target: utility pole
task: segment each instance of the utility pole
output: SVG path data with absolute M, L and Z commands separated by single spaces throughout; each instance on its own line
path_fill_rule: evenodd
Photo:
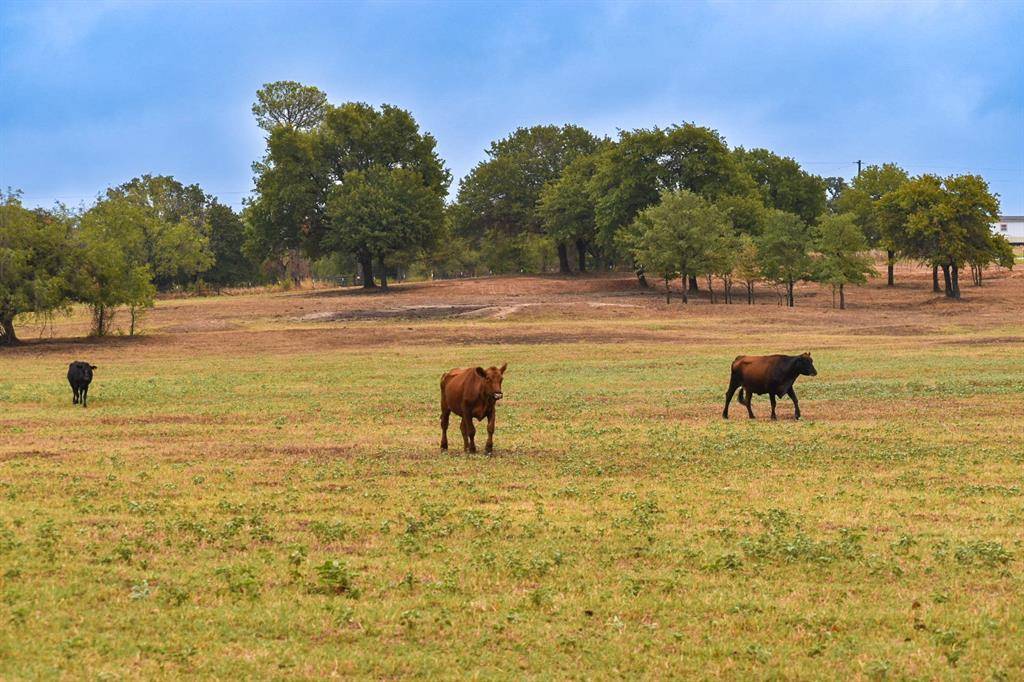
M 857 165 L 857 177 L 859 177 L 861 173 L 862 167 L 862 160 L 858 160 L 855 162 Z

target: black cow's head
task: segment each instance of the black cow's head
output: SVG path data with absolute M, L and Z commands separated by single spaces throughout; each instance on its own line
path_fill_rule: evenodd
M 86 384 L 91 382 L 93 378 L 93 370 L 97 369 L 97 367 L 86 362 L 81 361 L 72 362 L 72 368 L 76 375 L 76 379 Z
M 475 372 L 485 381 L 484 393 L 489 397 L 496 401 L 502 399 L 502 385 L 503 375 L 507 367 L 507 362 L 499 368 L 493 366 L 485 370 L 483 367 L 476 367 Z
M 813 361 L 809 352 L 807 352 L 800 355 L 797 361 L 797 367 L 800 374 L 811 376 L 816 376 L 817 372 L 813 364 Z

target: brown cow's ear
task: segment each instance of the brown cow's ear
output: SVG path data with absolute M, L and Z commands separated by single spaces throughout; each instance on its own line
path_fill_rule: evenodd
M 486 371 L 481 367 L 477 367 L 476 366 L 475 371 L 479 376 L 486 378 Z
M 506 370 L 507 366 L 507 363 L 503 363 L 503 364 L 499 369 L 500 373 L 504 374 Z

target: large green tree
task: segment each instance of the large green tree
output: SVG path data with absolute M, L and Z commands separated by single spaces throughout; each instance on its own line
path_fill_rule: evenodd
M 812 229 L 813 237 L 813 248 L 817 255 L 814 264 L 814 277 L 817 281 L 830 285 L 833 289 L 833 307 L 835 291 L 839 293 L 839 308 L 845 310 L 845 286 L 849 284 L 861 284 L 867 281 L 867 277 L 876 274 L 869 252 L 867 240 L 852 214 L 830 214 L 822 217 L 818 224 Z
M 376 165 L 365 171 L 353 170 L 346 174 L 345 181 L 333 188 L 329 195 L 327 208 L 329 225 L 323 241 L 327 249 L 376 259 L 382 287 L 387 287 L 387 259 L 402 254 L 410 256 L 432 245 L 443 224 L 443 201 L 439 193 L 423 183 L 420 174 L 408 168 L 392 168 Z
M 957 176 L 949 176 L 943 181 L 946 194 L 945 203 L 951 225 L 963 236 L 962 257 L 951 263 L 955 274 L 965 265 L 971 265 L 974 283 L 981 286 L 982 272 L 988 264 L 993 263 L 1012 269 L 1015 260 L 1012 248 L 1006 238 L 991 231 L 991 224 L 998 221 L 1000 209 L 998 197 L 989 190 L 987 182 L 979 175 L 966 174 Z M 959 284 L 957 280 L 956 292 L 959 297 Z
M 959 272 L 966 264 L 986 264 L 993 261 L 1007 264 L 1005 246 L 991 235 L 990 224 L 998 218 L 999 205 L 997 198 L 990 192 L 983 178 L 973 175 L 951 176 L 945 179 L 925 173 L 908 181 L 881 199 L 878 214 L 886 231 L 903 254 L 925 262 L 942 270 L 945 296 L 960 299 Z
M 110 332 L 115 313 L 120 306 L 127 306 L 131 316 L 130 332 L 134 335 L 138 313 L 153 305 L 156 289 L 153 283 L 153 273 L 148 260 L 148 245 L 154 224 L 161 222 L 146 208 L 122 198 L 109 198 L 101 201 L 82 215 L 74 235 L 74 269 L 69 276 L 73 298 L 91 308 L 93 320 L 93 335 L 104 336 Z M 173 252 L 160 254 L 161 261 L 169 263 L 174 256 Z
M 664 128 L 642 129 L 621 132 L 616 143 L 600 155 L 590 192 L 596 197 L 595 214 L 597 242 L 610 246 L 621 242 L 615 238 L 618 232 L 632 223 L 640 211 L 658 202 L 662 191 L 686 190 L 712 201 L 731 195 L 748 195 L 756 190 L 753 180 L 740 166 L 723 138 L 714 129 L 688 124 Z M 690 289 L 696 288 L 696 278 L 690 280 Z
M 725 213 L 696 193 L 683 189 L 662 191 L 659 203 L 642 210 L 628 228 L 619 233 L 620 245 L 630 253 L 636 262 L 665 278 L 676 272 L 686 278 L 706 274 L 716 274 L 732 268 L 721 263 L 721 252 L 733 234 L 731 222 Z M 684 280 L 683 303 L 688 301 L 687 284 Z
M 106 194 L 109 199 L 121 199 L 147 209 L 157 220 L 159 229 L 149 231 L 147 238 L 147 261 L 159 288 L 187 284 L 199 277 L 220 285 L 251 282 L 255 266 L 242 250 L 243 226 L 230 207 L 224 206 L 196 184 L 185 185 L 171 176 L 155 176 L 146 174 L 107 190 Z M 158 252 L 163 248 L 158 242 L 162 240 L 177 240 L 176 269 L 169 269 L 159 262 Z
M 414 179 L 432 198 L 433 207 L 446 195 L 451 178 L 437 154 L 434 136 L 423 132 L 408 111 L 386 104 L 377 109 L 367 104 L 351 102 L 336 106 L 328 105 L 319 124 L 308 130 L 279 125 L 270 132 L 265 160 L 256 165 L 256 196 L 245 209 L 253 243 L 250 250 L 265 257 L 289 249 L 301 249 L 312 258 L 343 249 L 358 258 L 366 287 L 374 287 L 373 259 L 386 266 L 388 257 L 424 246 L 438 226 L 413 234 L 405 226 L 376 223 L 355 227 L 353 215 L 377 220 L 395 211 L 395 199 L 387 194 L 399 187 L 401 199 L 419 204 L 423 193 L 407 191 Z M 408 205 L 400 213 L 405 216 L 424 215 L 421 205 Z M 381 233 L 389 230 L 402 238 L 382 238 Z M 376 209 L 369 206 L 370 201 L 381 202 Z M 441 213 L 433 211 L 439 223 Z
M 905 170 L 892 162 L 879 165 L 870 165 L 864 168 L 840 194 L 833 201 L 834 211 L 838 213 L 851 213 L 867 239 L 870 247 L 884 249 L 887 253 L 887 286 L 894 286 L 894 266 L 898 250 L 895 238 L 886 228 L 888 224 L 879 215 L 879 202 L 883 196 L 899 188 L 909 179 Z
M 593 193 L 593 178 L 598 167 L 599 151 L 592 154 L 579 156 L 567 165 L 560 177 L 546 185 L 541 192 L 538 208 L 545 233 L 559 244 L 575 244 L 579 271 L 586 272 L 586 254 L 591 251 L 597 256 L 595 207 L 596 203 Z
M 808 226 L 798 215 L 775 209 L 768 213 L 762 233 L 757 240 L 757 248 L 761 261 L 761 269 L 766 278 L 785 286 L 787 306 L 791 307 L 795 306 L 794 295 L 795 282 L 810 278 L 812 273 L 812 263 L 809 251 L 811 244 L 811 235 Z
M 244 284 L 250 284 L 259 278 L 258 268 L 252 258 L 248 257 L 245 249 L 247 236 L 244 224 L 239 215 L 229 206 L 213 201 L 207 211 L 207 222 L 209 229 L 209 247 L 213 257 L 213 266 L 202 273 L 203 279 L 213 284 L 222 286 Z
M 789 157 L 780 156 L 766 149 L 759 148 L 749 150 L 739 147 L 733 150 L 739 164 L 755 182 L 766 206 L 799 215 L 807 223 L 812 225 L 825 210 L 827 199 L 826 191 L 827 187 L 826 181 L 815 175 L 805 172 L 796 161 Z
M 15 319 L 22 314 L 45 314 L 62 308 L 66 301 L 66 266 L 68 233 L 66 221 L 42 210 L 31 211 L 23 207 L 17 192 L 0 196 L 0 345 L 16 344 Z
M 545 186 L 558 180 L 566 168 L 577 158 L 595 152 L 602 142 L 586 129 L 573 125 L 541 125 L 518 129 L 506 137 L 492 142 L 486 153 L 488 158 L 477 165 L 460 182 L 458 202 L 464 209 L 458 214 L 464 222 L 458 227 L 461 233 L 473 236 L 480 244 L 496 241 L 510 242 L 529 234 L 544 234 L 545 222 L 540 203 Z M 571 236 L 560 224 L 554 234 L 561 272 L 569 273 L 568 241 Z M 588 169 L 580 168 L 578 172 L 586 173 Z

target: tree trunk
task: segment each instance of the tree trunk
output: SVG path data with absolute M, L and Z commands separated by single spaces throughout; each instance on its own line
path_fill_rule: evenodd
M 709 274 L 707 274 L 706 277 L 707 284 L 710 297 L 710 303 L 713 304 L 715 303 L 715 296 L 713 288 L 712 276 Z
M 578 259 L 578 270 L 581 274 L 586 272 L 586 257 L 587 245 L 585 241 L 581 239 L 575 241 Z
M 16 344 L 18 340 L 16 336 L 13 321 L 13 316 L 5 316 L 0 319 L 0 345 L 12 345 Z
M 840 283 L 839 286 L 839 291 L 840 309 L 845 311 L 845 299 L 844 284 Z
M 670 287 L 670 278 L 666 275 L 664 279 L 666 288 L 666 303 L 670 305 L 670 296 L 671 292 Z
M 380 285 L 382 289 L 388 289 L 388 285 L 386 268 L 383 255 L 378 257 L 378 262 Z
M 791 279 L 787 281 L 787 303 L 788 307 L 794 307 L 794 281 Z
M 97 305 L 93 309 L 94 330 L 93 331 L 96 336 L 101 337 L 106 334 L 107 319 L 105 306 L 101 305 Z
M 638 280 L 638 284 L 641 289 L 646 289 L 650 287 L 650 286 L 646 279 L 643 267 L 634 265 L 635 271 Z
M 562 274 L 571 274 L 571 270 L 568 258 L 568 252 L 566 244 L 560 241 L 557 245 L 558 256 L 559 260 L 559 272 Z
M 938 271 L 939 267 L 937 265 L 933 265 L 932 269 L 932 273 L 933 293 L 938 293 L 941 291 L 939 283 L 938 275 Z
M 888 250 L 887 253 L 888 260 L 887 269 L 887 286 L 894 286 L 894 270 L 895 254 L 893 250 Z
M 695 293 L 699 291 L 698 281 L 696 276 L 689 276 L 689 281 L 688 288 L 691 293 Z
M 137 314 L 135 306 L 129 306 L 130 320 L 130 333 L 129 335 L 133 337 L 135 333 L 136 320 Z
M 951 275 L 953 291 L 953 299 L 961 299 L 961 294 L 959 284 L 959 266 L 954 262 L 951 267 Z
M 754 284 L 751 280 L 751 282 L 746 282 L 747 299 L 748 305 L 753 305 L 754 299 Z
M 688 284 L 688 280 L 686 275 L 681 275 L 681 286 L 683 301 L 684 304 L 687 304 L 689 299 L 688 292 L 689 292 L 687 284 Z
M 368 254 L 360 255 L 359 260 L 361 270 L 363 279 L 363 289 L 376 288 L 374 280 L 372 262 L 372 257 Z
M 948 264 L 943 264 L 941 267 L 943 274 L 944 282 L 944 286 L 945 296 L 948 298 L 952 298 L 953 296 L 951 280 L 949 268 Z

